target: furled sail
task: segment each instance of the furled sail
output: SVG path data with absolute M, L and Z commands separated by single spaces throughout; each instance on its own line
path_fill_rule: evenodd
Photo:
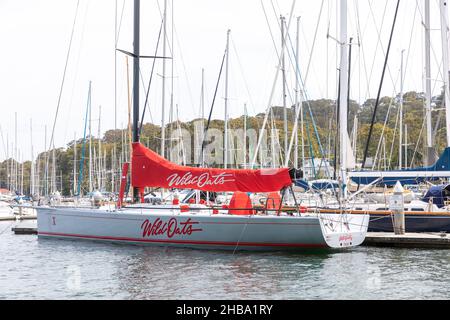
M 258 192 L 264 192 L 277 191 L 292 184 L 292 182 L 288 168 L 268 169 L 255 170 L 239 169 L 198 168 L 178 165 L 171 162 L 139 143 L 133 143 L 132 170 L 132 185 L 139 188 L 150 187 L 175 188 L 184 189 L 193 189 L 218 192 L 225 191 Z

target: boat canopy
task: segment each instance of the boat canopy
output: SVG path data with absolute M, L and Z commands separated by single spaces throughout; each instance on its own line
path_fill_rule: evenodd
M 430 166 L 411 168 L 399 170 L 383 171 L 374 171 L 368 170 L 352 171 L 348 173 L 354 183 L 361 184 L 370 184 L 376 182 L 376 184 L 381 185 L 394 186 L 398 180 L 403 184 L 416 185 L 428 181 L 435 181 L 444 178 L 450 178 L 450 147 L 446 147 L 442 154 L 434 164 Z
M 421 200 L 425 202 L 431 202 L 441 208 L 445 206 L 445 202 L 449 200 L 450 198 L 450 185 L 448 184 L 441 184 L 443 185 L 439 185 L 431 186 L 430 188 L 425 195 Z
M 304 188 L 306 190 L 314 189 L 314 190 L 339 189 L 339 185 L 338 181 L 334 180 L 326 179 L 322 179 L 314 180 L 309 182 L 303 179 L 296 179 L 294 182 L 296 186 Z
M 133 145 L 131 184 L 135 187 L 141 188 L 148 187 L 176 188 L 181 189 L 193 189 L 216 192 L 230 191 L 253 192 L 265 192 L 278 191 L 292 184 L 291 175 L 289 168 L 263 169 L 257 170 L 239 169 L 200 168 L 178 165 L 169 161 L 136 141 Z

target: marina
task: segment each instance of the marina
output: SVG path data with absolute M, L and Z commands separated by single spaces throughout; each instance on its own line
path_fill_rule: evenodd
M 18 24 L 27 47 L 35 25 L 54 57 L 50 64 L 38 51 L 33 64 L 25 72 L 7 52 L 4 60 L 12 60 L 10 88 L 0 99 L 4 116 L 0 120 L 0 253 L 2 269 L 0 276 L 0 299 L 19 299 L 314 299 L 450 299 L 446 278 L 450 256 L 450 33 L 447 2 L 385 0 L 383 4 L 353 0 L 323 0 L 313 4 L 295 0 L 252 0 L 244 4 L 217 2 L 217 9 L 200 0 L 197 12 L 188 2 L 124 0 L 107 1 L 71 0 L 72 8 L 53 1 L 32 8 L 13 3 L 0 4 L 12 11 L 39 11 L 51 4 L 58 13 L 50 29 L 37 21 Z M 12 37 L 11 20 L 0 11 L 0 36 Z M 28 83 L 16 81 L 21 73 L 49 75 L 45 82 L 35 78 Z M 37 97 L 38 108 L 30 108 L 30 96 Z M 24 95 L 16 89 L 23 86 L 32 93 Z M 0 75 L 0 85 L 7 79 Z

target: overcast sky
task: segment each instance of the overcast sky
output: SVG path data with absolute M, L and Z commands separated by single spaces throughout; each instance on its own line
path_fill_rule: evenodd
M 108 129 L 125 127 L 127 122 L 127 100 L 126 59 L 124 54 L 117 53 L 117 120 L 114 111 L 115 95 L 114 91 L 116 2 L 112 0 L 80 0 L 77 10 L 77 0 L 0 0 L 0 125 L 3 138 L 0 142 L 0 160 L 5 158 L 7 138 L 10 146 L 14 143 L 14 117 L 17 112 L 17 144 L 23 159 L 31 159 L 30 119 L 32 121 L 34 154 L 44 150 L 45 130 L 47 125 L 47 145 L 51 135 L 74 18 L 77 12 L 75 28 L 55 130 L 55 146 L 64 146 L 75 136 L 82 138 L 89 81 L 92 81 L 92 129 L 94 135 L 98 136 L 98 112 L 101 105 L 101 133 Z M 172 0 L 168 0 L 167 39 L 168 43 L 167 55 L 173 55 L 174 71 L 171 79 L 171 61 L 167 61 L 166 82 L 166 116 L 169 110 L 171 93 L 181 121 L 188 121 L 200 116 L 201 69 L 205 68 L 206 112 L 209 110 L 226 42 L 226 30 L 231 29 L 229 68 L 229 112 L 231 117 L 241 116 L 245 103 L 251 116 L 266 110 L 278 61 L 277 54 L 281 43 L 278 19 L 281 14 L 289 18 L 293 0 L 173 0 L 173 21 L 172 16 Z M 295 50 L 296 18 L 300 16 L 300 67 L 309 99 L 336 98 L 336 42 L 331 38 L 339 36 L 336 26 L 338 0 L 296 0 L 293 19 L 289 28 L 290 39 L 286 49 L 291 53 Z M 375 99 L 391 26 L 397 1 L 348 0 L 348 36 L 361 46 L 353 45 L 351 85 L 351 98 L 363 102 L 368 96 Z M 400 51 L 404 49 L 405 80 L 404 90 L 423 91 L 424 57 L 422 20 L 423 14 L 423 0 L 401 1 L 390 57 L 382 94 L 390 96 L 399 90 Z M 141 55 L 154 55 L 157 40 L 164 0 L 141 0 Z M 438 94 L 441 86 L 441 51 L 438 0 L 431 0 L 433 95 Z M 132 0 L 117 0 L 118 48 L 132 52 Z M 160 124 L 162 103 L 162 61 L 158 59 L 149 99 L 151 116 L 147 113 L 144 120 Z M 214 118 L 224 119 L 224 78 L 222 78 L 215 106 Z M 295 75 L 290 62 L 295 58 L 291 55 L 286 59 L 289 97 L 294 95 Z M 147 59 L 141 63 L 142 76 L 147 86 L 152 61 Z M 281 105 L 281 83 L 279 80 L 272 104 Z M 144 101 L 143 90 L 141 86 L 141 107 Z M 132 61 L 130 60 L 130 80 L 132 71 Z M 327 29 L 331 37 L 327 39 Z M 161 45 L 158 54 L 162 55 Z

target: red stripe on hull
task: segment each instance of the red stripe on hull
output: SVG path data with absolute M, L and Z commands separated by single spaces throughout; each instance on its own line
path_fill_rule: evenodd
M 156 243 L 182 244 L 197 245 L 206 245 L 237 246 L 264 247 L 285 247 L 308 248 L 328 248 L 328 246 L 323 244 L 319 244 L 287 243 L 267 243 L 245 242 L 238 242 L 240 243 L 232 242 L 210 241 L 200 241 L 178 240 L 147 239 L 131 238 L 121 237 L 99 236 L 84 235 L 74 234 L 54 233 L 50 232 L 38 232 L 38 235 L 48 236 L 63 237 L 67 237 L 89 239 L 99 240 L 122 241 L 133 242 Z

